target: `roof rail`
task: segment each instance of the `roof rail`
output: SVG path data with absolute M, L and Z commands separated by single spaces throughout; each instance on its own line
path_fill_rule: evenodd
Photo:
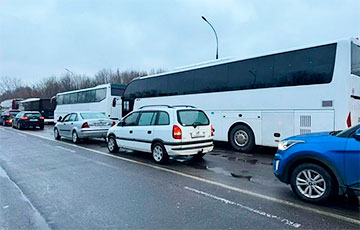
M 195 106 L 189 105 L 174 105 L 171 107 L 183 107 L 196 108 Z
M 174 108 L 172 106 L 166 105 L 147 105 L 139 107 L 139 109 L 142 109 L 148 107 L 161 107 Z

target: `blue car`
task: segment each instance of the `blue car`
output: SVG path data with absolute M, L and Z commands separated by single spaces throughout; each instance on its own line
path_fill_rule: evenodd
M 350 128 L 340 131 L 317 133 L 296 136 L 285 139 L 279 143 L 278 150 L 274 158 L 274 175 L 281 181 L 290 185 L 295 194 L 302 200 L 313 202 L 323 202 L 338 194 L 339 195 L 349 192 L 353 192 L 357 195 L 360 195 L 360 124 Z

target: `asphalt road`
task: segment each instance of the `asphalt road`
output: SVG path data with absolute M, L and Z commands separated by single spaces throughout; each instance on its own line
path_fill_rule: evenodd
M 0 229 L 97 229 L 101 228 L 192 229 L 246 229 L 360 229 L 360 210 L 355 201 L 343 196 L 323 206 L 309 204 L 298 200 L 287 185 L 281 183 L 272 175 L 272 159 L 275 149 L 259 148 L 254 153 L 248 154 L 234 152 L 218 142 L 215 150 L 200 161 L 182 160 L 172 160 L 169 165 L 160 166 L 153 163 L 149 154 L 121 150 L 118 154 L 108 154 L 104 140 L 94 140 L 86 141 L 77 146 L 66 140 L 55 141 L 52 136 L 52 130 L 49 125 L 45 130 L 29 130 L 21 131 L 0 127 Z

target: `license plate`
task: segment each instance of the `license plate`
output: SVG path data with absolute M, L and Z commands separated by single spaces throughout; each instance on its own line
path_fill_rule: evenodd
M 191 137 L 194 138 L 198 138 L 205 137 L 205 133 L 199 131 L 197 132 L 191 133 Z
M 94 123 L 95 126 L 107 126 L 107 124 L 105 123 L 100 122 L 98 123 Z
M 30 119 L 30 121 L 38 121 L 38 119 Z

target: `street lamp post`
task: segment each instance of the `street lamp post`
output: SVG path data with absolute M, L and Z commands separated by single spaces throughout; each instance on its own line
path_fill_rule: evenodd
M 214 32 L 216 39 L 216 59 L 218 59 L 218 37 L 216 32 L 214 28 L 208 20 L 207 22 L 207 20 L 203 15 L 202 18 L 206 23 L 208 23 Z
M 75 76 L 75 74 L 71 71 L 69 69 L 65 68 L 66 71 L 70 73 L 74 78 Z

